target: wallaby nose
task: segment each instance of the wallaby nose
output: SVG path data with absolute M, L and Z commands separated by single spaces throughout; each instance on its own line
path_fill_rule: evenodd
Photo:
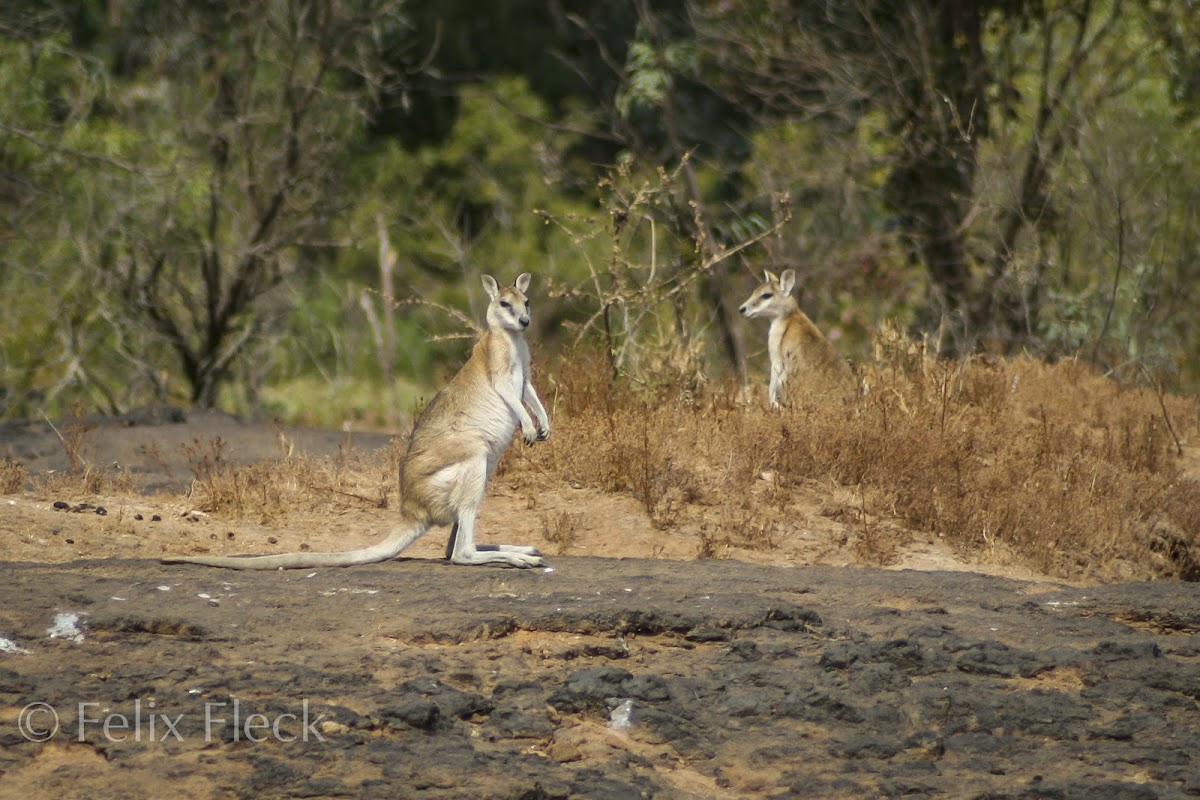
M 519 319 L 519 323 L 522 328 L 527 328 L 530 323 L 531 319 L 528 315 L 522 315 Z
M 747 306 L 743 304 L 743 305 L 739 307 L 739 310 L 742 315 L 745 315 L 747 311 Z

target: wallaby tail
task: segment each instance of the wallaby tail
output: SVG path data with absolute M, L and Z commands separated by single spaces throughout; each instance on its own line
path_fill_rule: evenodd
M 356 550 L 331 552 L 288 553 L 259 556 L 207 557 L 168 556 L 161 559 L 162 563 L 182 563 L 240 570 L 266 570 L 353 566 L 384 561 L 395 557 L 428 530 L 428 524 L 416 521 L 406 521 L 394 529 L 388 538 L 376 545 Z

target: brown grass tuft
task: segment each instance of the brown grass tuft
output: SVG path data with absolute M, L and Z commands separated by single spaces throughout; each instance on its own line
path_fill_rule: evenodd
M 556 546 L 557 554 L 565 554 L 575 542 L 583 514 L 577 512 L 563 511 L 556 514 L 540 514 L 539 518 L 543 537 Z
M 10 459 L 6 458 L 0 461 L 0 494 L 15 494 L 23 490 L 28 479 L 28 471 L 23 465 Z

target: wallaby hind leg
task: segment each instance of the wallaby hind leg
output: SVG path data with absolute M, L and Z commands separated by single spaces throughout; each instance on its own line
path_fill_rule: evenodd
M 490 545 L 476 546 L 474 542 L 474 528 L 476 512 L 473 508 L 464 511 L 456 525 L 457 533 L 454 537 L 454 545 L 450 559 L 452 563 L 462 565 L 475 565 L 494 564 L 525 568 L 543 566 L 545 562 L 537 553 L 536 548 L 505 545 Z
M 536 548 L 511 545 L 475 545 L 474 532 L 476 516 L 483 499 L 487 475 L 487 459 L 480 459 L 478 463 L 464 469 L 461 476 L 465 486 L 469 482 L 478 486 L 478 494 L 463 503 L 453 527 L 447 547 L 448 558 L 453 563 L 463 565 L 497 564 L 524 568 L 542 566 L 544 562 Z
M 540 556 L 541 552 L 536 547 L 515 545 L 493 544 L 476 544 L 474 549 L 478 552 L 496 551 L 522 554 L 532 556 Z M 452 560 L 460 526 L 456 522 L 453 527 L 446 546 L 445 556 L 446 560 Z

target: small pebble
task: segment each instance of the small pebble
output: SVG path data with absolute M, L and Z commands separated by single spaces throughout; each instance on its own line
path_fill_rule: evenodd
M 269 536 L 267 539 L 268 543 L 272 544 L 276 544 L 278 541 L 277 537 L 273 536 Z
M 64 543 L 73 545 L 75 543 L 74 539 L 70 538 L 66 538 Z
M 53 507 L 60 510 L 69 509 L 70 505 L 62 500 L 54 502 Z
M 97 507 L 94 512 L 98 515 L 103 516 L 107 515 L 107 510 L 103 507 Z
M 151 517 L 151 521 L 152 521 L 156 522 L 161 521 L 161 516 L 157 514 L 156 514 Z
M 134 515 L 134 519 L 137 521 L 141 521 L 145 518 L 139 513 Z

